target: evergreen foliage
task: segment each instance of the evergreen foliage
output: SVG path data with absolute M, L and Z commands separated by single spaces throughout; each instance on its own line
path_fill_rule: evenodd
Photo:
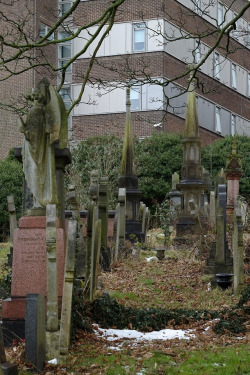
M 5 236 L 9 234 L 9 217 L 7 200 L 7 196 L 13 195 L 17 216 L 18 219 L 21 215 L 22 203 L 23 177 L 22 166 L 14 157 L 12 150 L 8 157 L 0 162 L 0 179 L 1 183 L 0 196 L 0 210 L 1 214 L 0 219 L 0 234 L 3 240 Z
M 136 163 L 137 167 L 136 171 L 139 181 L 139 187 L 142 192 L 142 200 L 150 207 L 156 203 L 161 203 L 172 188 L 172 175 L 175 171 L 180 174 L 182 164 L 183 156 L 182 138 L 179 134 L 163 133 L 157 133 L 148 138 L 145 138 L 142 142 L 136 141 L 135 144 L 135 149 Z
M 122 151 L 122 139 L 109 135 L 105 136 L 97 136 L 91 137 L 81 142 L 72 152 L 72 164 L 67 167 L 66 184 L 70 183 L 75 185 L 81 203 L 85 209 L 88 207 L 89 198 L 90 172 L 93 170 L 98 170 L 100 177 L 105 176 L 109 176 L 109 193 L 110 207 L 114 209 L 116 200 L 115 196 L 118 189 L 118 179 L 120 174 Z

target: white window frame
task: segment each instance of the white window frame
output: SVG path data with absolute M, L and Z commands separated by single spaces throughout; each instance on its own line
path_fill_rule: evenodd
M 214 77 L 215 79 L 220 80 L 220 57 L 219 53 L 215 52 L 214 53 Z
M 221 27 L 222 27 L 224 20 L 224 5 L 220 2 L 218 2 L 217 14 L 218 26 Z
M 62 16 L 70 9 L 72 5 L 72 1 L 68 0 L 59 0 L 58 2 L 59 12 L 59 16 Z M 67 10 L 64 10 L 64 6 L 66 6 L 65 9 Z
M 72 45 L 71 41 L 66 41 L 68 42 L 63 42 L 58 44 L 58 67 L 61 68 L 71 59 L 72 55 Z M 65 57 L 61 55 L 64 47 L 69 48 L 70 48 L 70 56 L 67 56 Z M 71 64 L 66 70 L 67 73 L 71 73 L 72 69 L 72 68 Z M 60 39 L 60 33 L 59 31 L 58 35 L 58 39 Z M 65 33 L 63 32 L 61 32 L 61 33 Z M 63 37 L 62 39 L 64 39 Z
M 67 111 L 71 105 L 72 102 L 71 97 L 71 87 L 69 86 L 63 86 L 60 91 L 59 93 L 61 96 L 65 105 L 66 109 Z
M 49 32 L 51 30 L 51 26 L 50 28 L 49 26 L 44 24 L 45 23 L 40 23 L 39 30 L 39 36 L 42 37 L 46 36 Z M 46 39 L 50 40 L 54 40 L 54 32 Z
M 231 114 L 231 134 L 233 137 L 236 133 L 236 116 L 235 114 Z
M 146 24 L 144 23 L 134 23 L 133 26 L 133 52 L 142 52 L 146 51 Z M 138 31 L 143 31 L 143 34 L 144 38 L 143 42 L 139 42 L 142 43 L 143 43 L 143 47 L 141 48 L 135 45 L 137 44 L 136 39 L 136 35 Z
M 236 73 L 237 65 L 233 63 L 231 63 L 231 87 L 236 90 L 237 88 L 237 75 Z
M 221 134 L 221 108 L 217 106 L 215 106 L 215 131 L 220 134 Z
M 194 6 L 195 4 L 194 12 L 198 14 L 199 15 L 203 14 L 202 13 L 201 8 L 201 0 L 194 0 Z
M 195 52 L 194 50 L 195 58 L 195 64 L 199 64 L 201 60 L 201 44 L 199 40 L 195 40 Z
M 248 73 L 248 79 L 247 92 L 247 96 L 250 97 L 250 73 Z
M 249 48 L 250 50 L 250 23 L 248 23 L 247 32 L 247 38 L 246 39 L 247 43 L 246 44 L 247 48 Z
M 238 40 L 238 32 L 239 32 L 238 28 L 239 24 L 237 20 L 236 22 L 236 26 L 235 24 L 236 28 L 236 30 L 233 30 L 232 35 L 234 39 Z M 238 14 L 235 12 L 233 12 L 233 18 L 237 17 Z
M 130 97 L 131 107 L 131 111 L 140 111 L 142 103 L 141 102 L 142 98 L 141 91 L 141 87 L 137 86 L 132 86 L 130 90 Z M 136 99 L 135 97 L 136 95 L 137 97 Z M 134 94 L 137 93 L 137 95 Z M 134 99 L 133 97 L 134 96 Z

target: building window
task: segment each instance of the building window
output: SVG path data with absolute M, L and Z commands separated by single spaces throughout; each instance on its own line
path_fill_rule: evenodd
M 247 35 L 247 46 L 250 50 L 250 23 L 248 24 Z
M 224 21 L 224 13 L 223 4 L 220 2 L 218 2 L 218 26 L 221 27 Z
M 48 34 L 48 32 L 52 29 L 46 25 L 42 23 L 40 25 L 39 32 L 39 36 L 42 37 L 43 37 Z M 54 33 L 53 33 L 46 39 L 50 40 L 54 40 Z
M 236 132 L 236 115 L 232 114 L 231 117 L 231 135 L 234 136 Z
M 220 61 L 219 54 L 215 52 L 214 55 L 214 78 L 218 79 L 219 81 L 220 77 Z
M 247 86 L 248 94 L 247 92 L 249 98 L 250 96 L 250 73 L 248 73 L 248 86 L 247 84 L 248 88 Z
M 131 87 L 130 94 L 131 110 L 140 110 L 141 108 L 141 91 L 139 87 L 133 87 L 132 89 Z
M 216 132 L 221 134 L 221 111 L 220 107 L 217 107 L 216 105 L 215 110 L 215 130 Z
M 231 85 L 233 89 L 237 89 L 237 84 L 236 69 L 236 64 L 232 63 L 231 68 L 231 76 L 232 74 L 231 81 Z
M 195 52 L 194 50 L 195 56 L 195 63 L 198 64 L 200 63 L 201 59 L 201 47 L 200 42 L 199 40 L 195 40 Z
M 235 31 L 234 29 L 232 35 L 237 41 L 238 39 L 238 21 L 236 21 L 235 24 Z M 237 17 L 237 13 L 234 12 L 233 14 L 233 18 Z
M 140 51 L 145 51 L 146 49 L 146 27 L 145 23 L 142 23 L 138 24 L 134 24 L 133 27 L 133 49 L 135 52 Z
M 64 103 L 67 111 L 70 108 L 71 104 L 71 100 L 70 87 L 63 87 L 60 91 L 59 93 L 61 96 L 64 102 Z
M 63 68 L 69 61 L 71 57 L 71 44 L 61 44 L 63 45 L 59 45 L 58 50 L 58 64 L 59 68 Z M 69 72 L 71 71 L 71 64 L 67 69 L 66 71 Z
M 61 16 L 68 12 L 72 5 L 71 1 L 67 0 L 59 0 L 59 15 Z
M 199 15 L 201 15 L 202 11 L 201 13 L 201 0 L 194 0 L 194 4 L 195 6 L 194 11 Z

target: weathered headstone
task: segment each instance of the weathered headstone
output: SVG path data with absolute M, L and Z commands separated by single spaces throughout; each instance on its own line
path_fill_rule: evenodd
M 43 295 L 35 294 L 28 294 L 26 300 L 26 308 L 25 319 L 26 323 L 25 328 L 25 347 L 26 359 L 33 365 L 34 369 L 41 371 L 43 370 L 45 359 L 45 347 L 46 343 L 45 334 L 45 300 Z
M 99 272 L 99 264 L 101 245 L 101 221 L 100 219 L 95 221 L 93 230 L 92 235 L 92 247 L 91 264 L 90 285 L 90 298 L 89 296 L 90 302 L 94 300 L 97 287 L 97 284 Z
M 215 224 L 215 192 L 213 191 L 211 191 L 210 194 L 209 212 L 209 216 L 211 225 L 214 226 Z
M 111 255 L 110 250 L 108 247 L 108 206 L 109 202 L 108 191 L 108 177 L 101 177 L 100 180 L 99 188 L 98 211 L 98 217 L 101 221 L 101 266 L 103 270 L 108 271 L 110 270 L 111 260 Z
M 77 235 L 76 256 L 76 277 L 79 279 L 84 279 L 85 275 L 86 250 L 84 245 L 83 232 L 83 225 L 80 217 L 80 213 L 78 203 L 75 187 L 74 185 L 70 185 L 68 188 L 69 192 L 68 193 L 68 202 L 70 203 L 72 212 L 72 218 L 77 221 Z
M 13 245 L 14 235 L 14 231 L 17 227 L 16 212 L 14 201 L 14 200 L 13 196 L 9 196 L 7 197 L 8 207 L 9 214 L 10 232 L 10 241 Z
M 60 355 L 63 356 L 68 353 L 68 348 L 70 344 L 71 322 L 72 299 L 73 285 L 74 278 L 75 256 L 76 248 L 77 226 L 77 220 L 73 218 L 69 220 L 68 229 L 68 234 L 66 252 L 65 264 L 64 279 L 63 294 L 61 315 L 60 330 L 60 340 L 59 345 L 60 351 Z
M 234 274 L 234 293 L 237 297 L 241 293 L 244 287 L 244 270 L 243 247 L 243 226 L 240 208 L 237 206 L 234 210 L 234 226 L 232 242 L 233 252 L 233 260 L 234 268 L 233 266 Z

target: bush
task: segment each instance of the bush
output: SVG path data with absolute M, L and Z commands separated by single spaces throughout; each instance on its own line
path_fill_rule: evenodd
M 175 171 L 180 174 L 182 164 L 183 156 L 182 138 L 180 135 L 168 133 L 161 133 L 159 134 L 153 134 L 150 138 L 145 138 L 142 142 L 136 141 L 135 144 L 135 150 L 137 170 L 137 175 L 139 179 L 139 187 L 142 192 L 144 202 L 151 208 L 156 202 L 161 203 L 172 187 L 172 175 Z
M 182 144 L 180 135 L 164 133 L 154 135 L 141 141 L 135 139 L 134 144 L 136 172 L 139 179 L 139 188 L 142 193 L 142 199 L 147 205 L 151 207 L 157 202 L 162 202 L 167 194 L 171 189 L 172 183 L 172 174 L 176 172 L 180 173 L 182 162 Z M 107 175 L 110 180 L 109 184 L 110 190 L 110 207 L 114 209 L 116 200 L 115 196 L 118 189 L 118 182 L 120 174 L 123 140 L 112 136 L 95 136 L 82 141 L 72 153 L 72 163 L 67 170 L 68 174 L 67 184 L 68 182 L 75 184 L 82 204 L 86 207 L 88 202 L 90 179 L 90 174 L 91 170 L 95 169 L 99 170 L 100 176 Z
M 66 183 L 70 183 L 75 185 L 82 205 L 86 208 L 88 204 L 89 200 L 90 172 L 93 170 L 98 170 L 100 177 L 105 176 L 109 176 L 110 207 L 114 209 L 116 200 L 115 195 L 118 189 L 118 181 L 120 173 L 122 149 L 122 140 L 113 136 L 94 136 L 81 142 L 72 153 L 72 164 L 67 169 Z
M 13 158 L 15 157 L 11 154 L 5 159 L 0 162 L 0 178 L 1 182 L 0 195 L 0 210 L 1 214 L 0 219 L 0 234 L 2 239 L 9 234 L 9 217 L 7 200 L 7 196 L 13 195 L 16 209 L 17 217 L 18 219 L 21 215 L 22 205 L 23 176 L 22 167 L 20 163 Z

